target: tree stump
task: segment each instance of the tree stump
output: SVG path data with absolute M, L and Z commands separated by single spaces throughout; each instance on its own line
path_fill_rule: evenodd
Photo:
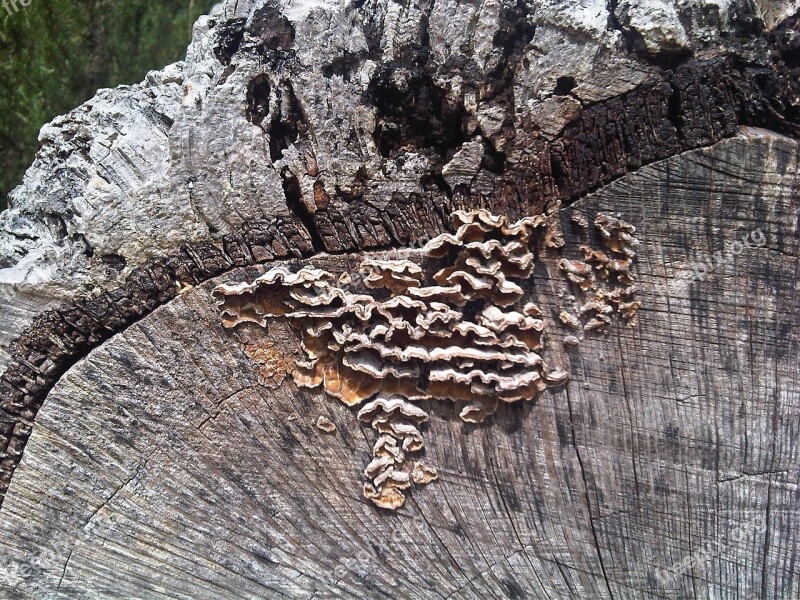
M 797 301 L 800 176 L 800 67 L 797 3 L 747 2 L 523 2 L 315 3 L 230 0 L 199 21 L 186 60 L 149 75 L 141 85 L 101 91 L 90 102 L 42 129 L 40 153 L 0 219 L 0 390 L 2 598 L 670 598 L 791 599 L 800 595 L 798 500 L 800 410 Z

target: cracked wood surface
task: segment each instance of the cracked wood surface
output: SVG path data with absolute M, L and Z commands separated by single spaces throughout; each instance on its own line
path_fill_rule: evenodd
M 561 0 L 493 1 L 471 4 L 448 0 L 406 6 L 381 0 L 345 4 L 290 1 L 280 6 L 265 0 L 227 0 L 212 16 L 199 19 L 186 60 L 149 74 L 142 84 L 100 91 L 93 100 L 42 128 L 40 153 L 0 219 L 0 297 L 5 307 L 0 323 L 0 503 L 22 455 L 39 408 L 60 376 L 93 348 L 186 289 L 231 268 L 323 251 L 342 252 L 403 246 L 446 230 L 452 210 L 482 207 L 514 217 L 555 209 L 646 164 L 735 135 L 738 125 L 758 126 L 796 137 L 800 126 L 800 99 L 796 2 L 710 0 L 702 4 L 592 0 L 573 4 Z
M 186 60 L 149 74 L 142 84 L 107 91 L 42 129 L 42 150 L 0 219 L 0 533 L 0 597 L 572 598 L 797 598 L 797 334 L 798 146 L 800 127 L 800 64 L 797 1 L 501 0 L 404 3 L 229 0 L 197 24 Z M 505 406 L 482 426 L 463 425 L 450 405 L 426 406 L 433 417 L 423 432 L 442 476 L 393 516 L 378 511 L 358 494 L 359 471 L 369 462 L 371 438 L 348 409 L 279 377 L 295 342 L 281 325 L 271 325 L 267 347 L 252 348 L 222 328 L 208 293 L 215 284 L 254 277 L 276 261 L 313 257 L 321 267 L 342 269 L 380 251 L 401 247 L 446 230 L 453 210 L 482 207 L 512 218 L 559 210 L 571 252 L 582 239 L 570 216 L 615 212 L 638 227 L 637 275 L 644 302 L 637 325 L 565 348 L 556 318 L 568 295 L 553 258 L 543 260 L 533 277 L 549 322 L 548 352 L 573 375 L 567 387 L 528 404 Z M 692 265 L 721 250 L 724 263 L 706 280 L 692 280 Z M 736 254 L 731 246 L 757 229 L 765 239 Z M 320 415 L 337 425 L 330 434 L 316 427 Z
M 218 283 L 254 278 L 267 267 L 241 267 L 191 289 L 95 349 L 63 377 L 46 399 L 2 509 L 2 561 L 9 567 L 3 580 L 8 597 L 354 598 L 795 598 L 798 592 L 797 425 L 800 414 L 797 365 L 798 197 L 800 190 L 799 143 L 763 130 L 743 130 L 733 139 L 649 165 L 562 210 L 567 251 L 580 243 L 580 232 L 570 226 L 572 214 L 617 213 L 636 226 L 640 245 L 635 269 L 643 302 L 636 327 L 613 327 L 609 336 L 588 337 L 576 348 L 563 348 L 557 316 L 565 300 L 564 284 L 554 260 L 544 259 L 534 274 L 538 302 L 549 321 L 548 351 L 572 376 L 565 389 L 545 392 L 533 403 L 505 405 L 482 426 L 464 424 L 448 403 L 428 403 L 427 453 L 442 475 L 394 515 L 380 511 L 358 494 L 359 471 L 369 462 L 371 447 L 353 412 L 318 392 L 263 380 L 236 335 L 223 329 L 209 292 Z M 766 242 L 733 255 L 703 281 L 691 279 L 692 265 L 760 228 Z M 332 271 L 355 267 L 357 255 L 312 258 Z M 284 325 L 270 324 L 270 344 L 296 352 Z M 26 577 L 13 567 L 38 555 L 42 564 Z M 338 426 L 330 435 L 315 427 L 321 414 Z

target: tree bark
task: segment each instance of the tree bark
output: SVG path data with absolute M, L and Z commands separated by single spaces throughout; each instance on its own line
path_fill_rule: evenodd
M 337 598 L 795 598 L 798 594 L 798 342 L 797 300 L 800 97 L 796 3 L 738 2 L 692 5 L 647 2 L 440 2 L 403 5 L 377 0 L 351 5 L 230 1 L 197 24 L 186 61 L 150 74 L 141 85 L 108 91 L 41 130 L 42 150 L 0 221 L 0 290 L 6 306 L 0 319 L 1 560 L 3 597 Z M 481 423 L 464 423 L 461 399 L 420 383 L 424 461 L 438 470 L 438 480 L 406 490 L 398 510 L 381 509 L 361 492 L 378 434 L 324 386 L 301 386 L 296 364 L 309 360 L 308 341 L 285 315 L 227 329 L 214 290 L 254 281 L 263 274 L 313 267 L 349 283 L 367 261 L 411 261 L 429 278 L 441 267 L 425 242 L 459 237 L 455 211 L 515 223 L 540 216 L 541 236 L 529 241 L 533 270 L 522 279 L 518 307 L 536 304 L 545 333 L 539 353 L 551 371 L 566 370 L 570 378 L 525 400 L 503 402 Z M 625 245 L 603 225 L 616 217 L 636 228 Z M 353 289 L 384 302 L 401 295 L 356 282 Z M 492 290 L 457 307 L 468 321 L 477 301 L 496 303 Z M 610 267 L 630 259 L 631 280 Z M 598 297 L 609 309 L 580 311 Z M 623 282 L 629 297 L 608 300 Z M 427 364 L 419 376 L 433 380 L 436 369 Z

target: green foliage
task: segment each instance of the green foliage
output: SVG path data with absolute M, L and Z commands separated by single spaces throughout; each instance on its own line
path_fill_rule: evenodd
M 216 0 L 34 0 L 25 8 L 17 2 L 18 11 L 10 13 L 0 3 L 0 209 L 4 208 L 8 192 L 21 182 L 25 169 L 30 165 L 38 148 L 38 132 L 42 125 L 58 115 L 66 112 L 92 97 L 97 89 L 141 81 L 147 72 L 183 58 L 191 35 L 191 28 L 196 18 L 210 10 Z

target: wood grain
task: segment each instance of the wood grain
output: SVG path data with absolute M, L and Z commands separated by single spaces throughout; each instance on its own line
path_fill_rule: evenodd
M 549 311 L 549 356 L 572 373 L 564 390 L 544 392 L 534 403 L 505 405 L 483 425 L 464 425 L 448 403 L 427 403 L 432 418 L 424 432 L 429 460 L 439 468 L 440 480 L 415 492 L 399 514 L 381 512 L 359 495 L 360 472 L 370 459 L 369 436 L 351 410 L 319 393 L 265 381 L 235 332 L 223 330 L 209 293 L 215 284 L 256 277 L 265 267 L 238 268 L 185 293 L 103 344 L 68 372 L 48 395 L 3 506 L 1 559 L 7 568 L 0 578 L 9 598 L 380 598 L 794 598 L 798 595 L 797 439 L 800 416 L 797 303 L 799 143 L 761 130 L 747 130 L 706 150 L 693 151 L 644 167 L 563 210 L 565 224 L 573 213 L 616 212 L 635 225 L 641 242 L 636 268 L 643 304 L 635 327 L 614 326 L 610 335 L 586 339 L 575 349 L 564 350 L 556 318 L 568 292 L 552 258 L 541 261 L 534 277 L 539 305 Z M 691 265 L 758 228 L 765 234 L 765 245 L 746 249 L 703 281 L 689 281 Z M 355 268 L 358 256 L 314 258 L 329 269 Z M 289 330 L 272 324 L 268 340 L 291 353 Z M 567 252 L 576 250 L 581 233 L 566 226 Z M 315 427 L 320 415 L 337 424 L 331 435 Z M 684 570 L 663 572 L 688 557 L 696 559 Z M 38 555 L 42 564 L 31 570 L 23 567 Z
M 197 22 L 186 60 L 149 73 L 143 83 L 99 92 L 95 98 L 42 128 L 42 148 L 0 220 L 0 501 L 26 448 L 39 407 L 62 376 L 92 350 L 186 289 L 237 267 L 323 252 L 343 253 L 403 247 L 448 229 L 452 210 L 484 208 L 521 217 L 569 204 L 643 166 L 735 135 L 739 126 L 754 126 L 797 138 L 800 134 L 800 66 L 796 6 L 747 0 L 667 1 L 546 0 L 424 1 L 405 6 L 389 0 L 346 2 L 228 0 Z

